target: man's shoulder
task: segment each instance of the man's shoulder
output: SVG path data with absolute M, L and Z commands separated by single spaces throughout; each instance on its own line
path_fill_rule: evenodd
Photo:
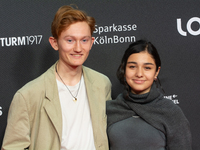
M 89 81 L 91 83 L 95 83 L 96 86 L 101 87 L 103 86 L 104 88 L 105 86 L 111 88 L 112 85 L 110 79 L 105 75 L 97 71 L 87 67 L 83 66 L 84 78 L 87 82 Z
M 95 70 L 85 66 L 83 66 L 84 71 L 90 76 L 92 77 L 104 79 L 108 79 L 108 77 L 102 73 L 99 72 Z
M 52 75 L 52 68 L 51 66 L 48 70 L 36 78 L 32 80 L 27 83 L 17 91 L 20 92 L 33 91 L 37 90 L 36 91 L 43 89 L 44 89 L 46 80 L 48 80 L 48 78 L 53 78 L 51 77 Z

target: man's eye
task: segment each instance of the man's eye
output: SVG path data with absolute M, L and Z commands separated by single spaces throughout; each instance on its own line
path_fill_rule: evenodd
M 84 43 L 88 41 L 88 39 L 84 39 L 82 40 Z
M 74 41 L 74 39 L 68 38 L 66 38 L 66 42 L 69 43 L 73 43 Z
M 74 41 L 70 39 L 66 40 L 70 43 Z

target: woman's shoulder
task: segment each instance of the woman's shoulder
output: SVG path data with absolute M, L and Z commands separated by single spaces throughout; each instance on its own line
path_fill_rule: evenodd
M 109 110 L 116 110 L 127 109 L 128 106 L 127 105 L 124 100 L 123 95 L 122 93 L 120 94 L 116 97 L 116 99 L 106 101 L 106 109 Z
M 181 108 L 178 104 L 175 104 L 172 100 L 164 98 L 161 99 L 162 103 L 162 107 L 160 107 L 164 109 L 168 112 L 169 116 L 170 114 L 172 118 L 173 115 L 173 117 L 178 116 L 180 117 L 181 115 L 184 119 L 185 117 L 185 116 Z
M 171 108 L 169 107 L 171 107 L 175 109 L 180 109 L 180 107 L 171 100 L 166 98 L 165 99 L 163 95 L 160 99 L 160 100 L 164 106 Z
M 123 94 L 121 92 L 116 98 L 111 100 L 107 100 L 106 102 L 108 105 L 112 105 L 118 103 L 118 101 L 122 100 L 123 98 Z

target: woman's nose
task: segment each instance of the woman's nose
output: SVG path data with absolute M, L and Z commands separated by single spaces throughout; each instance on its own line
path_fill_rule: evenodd
M 137 77 L 142 77 L 143 76 L 143 72 L 142 68 L 138 68 L 136 74 Z

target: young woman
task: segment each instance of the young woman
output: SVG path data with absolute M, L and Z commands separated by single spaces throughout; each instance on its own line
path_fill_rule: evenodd
M 131 44 L 125 52 L 117 72 L 117 76 L 121 83 L 125 86 L 125 90 L 114 100 L 107 101 L 107 122 L 108 120 L 107 128 L 110 150 L 191 150 L 191 135 L 188 121 L 180 108 L 171 101 L 163 98 L 163 95 L 157 87 L 157 77 L 161 68 L 161 63 L 160 58 L 156 49 L 151 43 L 144 40 L 141 40 Z

